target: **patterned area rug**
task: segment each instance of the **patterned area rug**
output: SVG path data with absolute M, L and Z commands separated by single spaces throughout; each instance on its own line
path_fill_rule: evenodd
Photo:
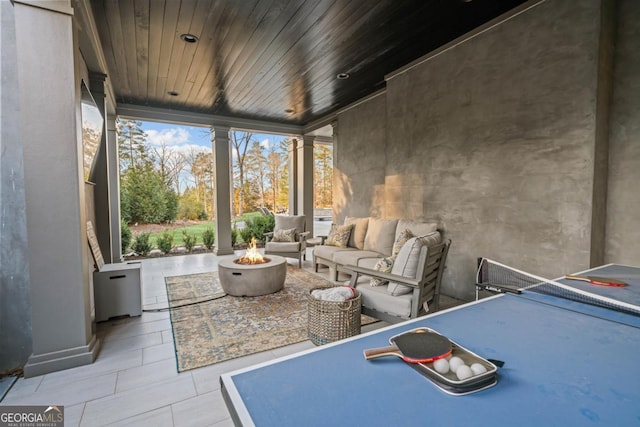
M 320 286 L 331 286 L 330 282 L 303 270 L 288 265 L 284 289 L 277 293 L 256 297 L 236 297 L 225 294 L 220 285 L 217 272 L 180 276 L 166 277 L 165 281 L 168 295 L 178 371 L 181 372 L 235 358 L 284 346 L 307 340 L 307 296 L 310 289 Z M 367 316 L 362 316 L 362 325 L 377 321 Z

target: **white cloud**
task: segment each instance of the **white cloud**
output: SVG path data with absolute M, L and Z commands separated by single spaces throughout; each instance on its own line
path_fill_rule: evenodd
M 147 138 L 147 142 L 158 147 L 163 143 L 167 146 L 174 146 L 184 144 L 188 142 L 190 137 L 190 133 L 187 129 L 180 127 L 175 128 L 170 128 L 159 131 L 155 130 L 149 130 L 145 131 Z
M 260 146 L 264 148 L 264 149 L 268 149 L 270 147 L 271 143 L 271 141 L 267 138 L 260 142 Z
M 181 127 L 177 127 L 159 130 L 151 129 L 145 131 L 147 138 L 147 142 L 154 148 L 159 148 L 163 143 L 168 150 L 180 153 L 184 155 L 188 155 L 193 152 L 211 152 L 211 146 L 199 145 L 192 142 L 192 135 L 188 129 Z

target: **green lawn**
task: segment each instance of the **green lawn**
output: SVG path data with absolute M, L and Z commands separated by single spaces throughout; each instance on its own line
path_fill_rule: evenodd
M 203 245 L 202 234 L 207 228 L 211 228 L 215 231 L 215 221 L 207 221 L 199 224 L 177 228 L 170 230 L 173 234 L 174 238 L 173 242 L 173 246 L 184 246 L 183 234 L 184 230 L 188 233 L 196 236 L 196 245 Z M 263 215 L 258 212 L 250 212 L 234 220 L 236 223 L 251 218 Z M 163 234 L 163 232 L 150 233 L 150 243 L 153 248 L 157 248 L 157 238 Z

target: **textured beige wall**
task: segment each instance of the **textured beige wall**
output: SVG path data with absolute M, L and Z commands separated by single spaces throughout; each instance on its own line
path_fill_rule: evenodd
M 333 207 L 338 223 L 343 223 L 345 216 L 360 217 L 372 216 L 384 217 L 384 194 L 386 155 L 386 106 L 385 95 L 380 95 L 339 115 L 338 134 L 337 142 L 334 148 L 334 158 Z
M 340 132 L 338 162 L 341 176 L 348 176 L 348 192 L 343 184 L 338 212 L 354 209 L 356 215 L 366 211 L 368 200 L 375 193 L 375 204 L 369 201 L 369 210 L 387 217 L 436 218 L 442 222 L 453 243 L 443 285 L 445 293 L 468 299 L 472 298 L 476 257 L 490 257 L 535 273 L 552 277 L 589 267 L 590 254 L 600 23 L 600 2 L 566 2 L 557 0 L 544 2 L 388 80 L 386 94 L 386 146 L 383 186 L 378 172 L 382 159 L 378 151 L 384 144 L 370 133 L 364 139 L 376 140 L 375 145 L 367 146 L 360 133 L 363 126 L 372 132 L 374 118 L 365 104 L 339 117 Z M 384 207 L 379 206 L 382 191 Z
M 633 0 L 619 1 L 618 22 L 614 74 L 614 83 L 609 148 L 609 171 L 605 262 L 611 262 L 635 265 L 640 265 L 640 191 L 638 187 L 640 183 L 640 25 L 640 2 Z

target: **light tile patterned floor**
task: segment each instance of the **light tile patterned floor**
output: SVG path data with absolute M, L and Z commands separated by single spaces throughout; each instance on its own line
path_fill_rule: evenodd
M 96 361 L 92 364 L 28 379 L 21 378 L 13 386 L 1 404 L 6 405 L 14 404 L 65 405 L 65 427 L 114 425 L 121 426 L 231 426 L 232 422 L 220 392 L 219 375 L 224 373 L 313 347 L 310 341 L 268 351 L 177 374 L 169 312 L 144 312 L 142 317 L 99 323 L 97 333 L 103 344 Z M 223 258 L 208 253 L 142 260 L 143 303 L 145 310 L 167 307 L 164 277 L 217 270 L 218 261 Z M 383 326 L 383 322 L 369 326 L 367 330 Z M 305 268 L 311 270 L 311 261 L 305 261 Z M 288 260 L 294 265 L 296 260 Z

